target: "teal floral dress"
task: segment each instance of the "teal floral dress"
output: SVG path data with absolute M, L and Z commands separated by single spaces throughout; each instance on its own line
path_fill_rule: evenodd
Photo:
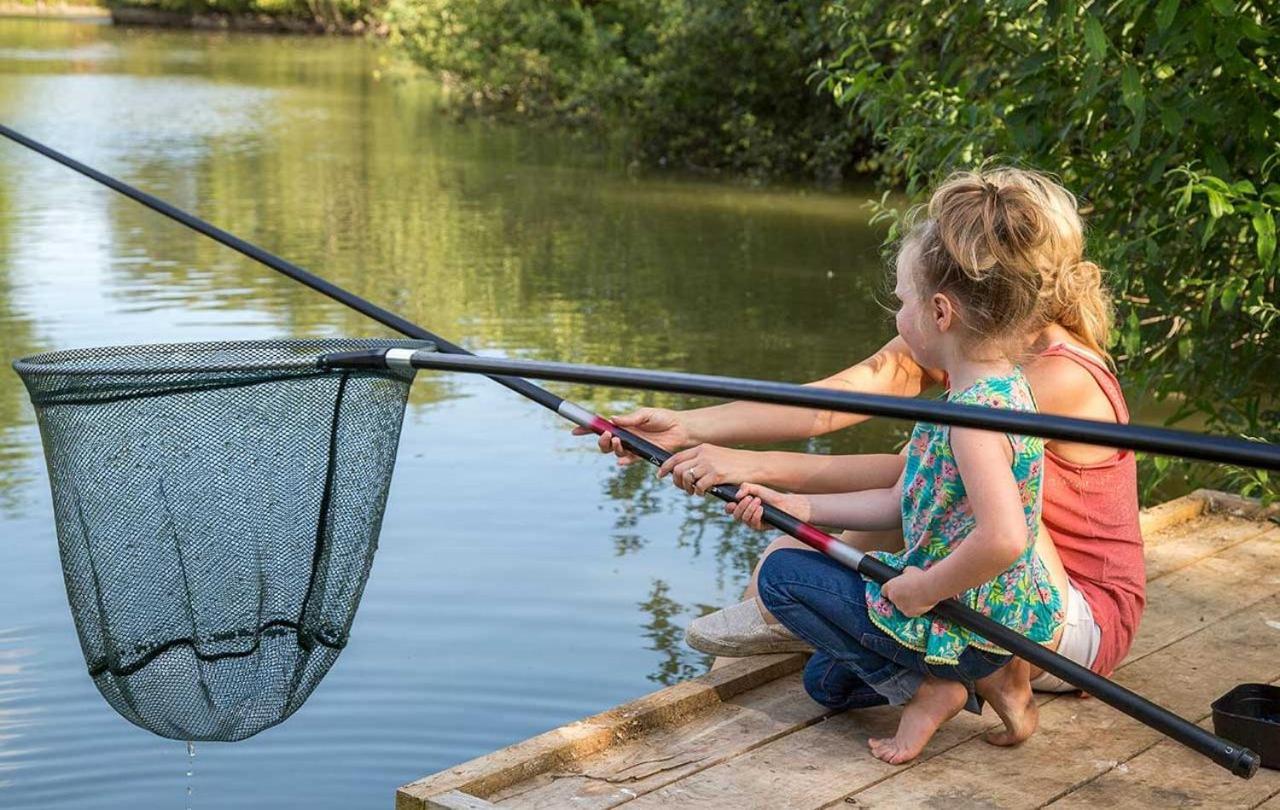
M 901 504 L 905 552 L 871 552 L 880 560 L 895 567 L 914 566 L 926 570 L 952 552 L 975 528 L 976 521 L 950 445 L 950 427 L 923 423 L 917 424 L 908 443 Z M 1019 559 L 993 580 L 957 596 L 961 602 L 1039 643 L 1049 641 L 1063 620 L 1063 602 L 1034 548 L 1040 518 L 1043 465 L 1043 439 L 1007 434 L 1013 453 L 1012 470 L 1021 496 L 1027 527 L 1026 547 Z M 882 594 L 878 583 L 865 583 L 869 617 L 876 626 L 908 648 L 924 654 L 926 663 L 955 665 L 968 645 L 1003 654 L 1007 652 L 974 633 L 940 618 L 905 616 Z M 1020 369 L 1009 375 L 981 379 L 965 390 L 947 395 L 950 402 L 1029 411 L 1037 409 L 1028 384 Z

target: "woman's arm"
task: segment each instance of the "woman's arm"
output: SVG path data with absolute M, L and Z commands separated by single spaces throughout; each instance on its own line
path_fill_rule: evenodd
M 752 444 L 808 438 L 866 421 L 867 416 L 797 407 L 747 402 L 730 403 L 685 411 L 658 408 L 643 408 L 612 420 L 617 424 L 669 450 L 705 443 L 718 444 Z M 905 396 L 915 396 L 941 378 L 938 373 L 924 369 L 917 364 L 903 340 L 896 336 L 873 355 L 844 371 L 806 385 L 837 390 Z M 622 458 L 628 456 L 610 434 L 606 434 L 598 439 L 602 452 L 613 452 Z M 574 433 L 581 436 L 589 431 L 576 427 Z
M 824 455 L 794 452 L 742 450 L 703 444 L 675 453 L 659 467 L 658 476 L 672 475 L 673 484 L 691 494 L 705 494 L 710 488 L 722 483 L 736 484 L 749 481 L 792 492 L 815 493 L 849 492 L 892 487 L 904 468 L 903 456 L 896 454 Z
M 748 402 L 732 402 L 725 404 L 687 411 L 682 414 L 691 443 L 734 444 L 753 444 L 809 438 L 863 422 L 870 418 L 864 415 Z M 806 385 L 837 390 L 915 397 L 934 381 L 933 377 L 916 363 L 902 338 L 896 336 L 872 356 L 847 369 Z
M 940 601 L 986 583 L 1010 567 L 1027 548 L 1028 530 L 1019 491 L 1010 466 L 1012 456 L 1008 440 L 1003 434 L 967 429 L 952 428 L 951 445 L 976 521 L 975 528 L 949 555 L 926 570 L 910 567 L 901 575 L 883 586 L 883 594 L 908 616 L 922 615 Z

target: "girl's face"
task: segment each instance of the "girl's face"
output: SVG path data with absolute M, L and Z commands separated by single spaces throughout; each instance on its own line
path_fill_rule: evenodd
M 909 244 L 899 252 L 896 262 L 896 279 L 894 294 L 899 302 L 896 318 L 897 331 L 907 344 L 916 362 L 927 368 L 941 368 L 945 366 L 946 356 L 944 334 L 950 330 L 953 315 L 950 299 L 939 293 L 923 299 L 915 281 L 915 259 L 918 248 Z

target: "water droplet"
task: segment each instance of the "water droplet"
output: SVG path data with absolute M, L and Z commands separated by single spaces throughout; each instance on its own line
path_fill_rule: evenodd
M 186 788 L 186 810 L 192 810 L 192 806 L 191 801 L 193 793 L 194 764 L 195 752 L 194 741 L 187 741 L 188 768 L 186 774 L 188 781 Z

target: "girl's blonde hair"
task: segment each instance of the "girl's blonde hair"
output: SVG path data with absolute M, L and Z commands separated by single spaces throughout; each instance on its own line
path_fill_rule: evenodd
M 1058 323 L 1090 349 L 1109 359 L 1107 351 L 1114 312 L 1099 266 L 1083 258 L 1083 225 L 1074 196 L 1059 184 L 1038 172 L 1013 168 L 998 168 L 979 172 L 954 172 L 936 189 L 927 206 L 927 218 L 910 229 L 902 247 L 917 247 L 923 270 L 922 280 L 935 291 L 954 291 L 964 307 L 967 325 L 974 334 L 1005 339 Z

